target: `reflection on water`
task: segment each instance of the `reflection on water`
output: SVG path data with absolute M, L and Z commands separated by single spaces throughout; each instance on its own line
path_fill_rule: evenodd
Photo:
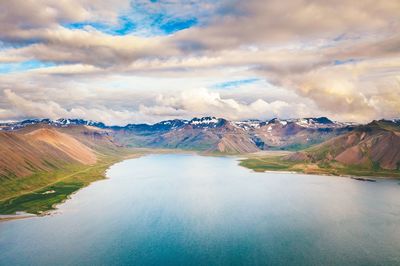
M 153 155 L 138 159 L 128 160 L 113 166 L 108 172 L 109 179 L 97 182 L 73 195 L 72 199 L 61 205 L 56 215 L 44 217 L 0 223 L 0 265 L 28 264 L 33 265 L 199 265 L 400 265 L 400 186 L 394 181 L 363 182 L 346 178 L 277 173 L 255 173 L 238 166 L 236 159 L 195 156 L 191 155 Z

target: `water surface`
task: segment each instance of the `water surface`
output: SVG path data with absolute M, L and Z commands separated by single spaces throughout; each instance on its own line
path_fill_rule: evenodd
M 136 159 L 128 160 L 112 166 L 108 172 L 109 179 L 97 182 L 81 190 L 60 206 L 55 215 L 0 223 L 0 265 L 235 265 L 400 265 L 400 185 L 394 181 L 363 182 L 347 178 L 278 173 L 255 173 L 239 166 L 234 158 L 205 157 L 193 155 L 152 155 Z

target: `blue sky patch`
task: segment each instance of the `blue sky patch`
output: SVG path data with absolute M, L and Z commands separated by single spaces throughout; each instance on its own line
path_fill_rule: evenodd
M 83 29 L 88 26 L 107 34 L 114 35 L 123 35 L 139 33 L 142 34 L 146 31 L 151 35 L 167 34 L 171 34 L 176 32 L 182 30 L 195 26 L 199 21 L 195 18 L 177 18 L 169 17 L 164 14 L 152 14 L 151 16 L 139 22 L 140 26 L 139 28 L 133 19 L 128 16 L 123 16 L 119 17 L 119 24 L 115 26 L 97 22 L 80 22 L 65 24 L 63 26 L 70 29 Z
M 118 29 L 114 30 L 115 33 L 119 35 L 125 35 L 135 30 L 137 25 L 128 18 L 124 16 L 122 16 L 118 19 L 120 20 L 120 25 Z
M 213 86 L 214 88 L 223 89 L 227 89 L 234 88 L 254 83 L 261 81 L 261 79 L 257 78 L 250 78 L 248 79 L 236 80 L 228 81 L 216 84 Z
M 176 32 L 182 30 L 189 28 L 197 24 L 197 22 L 198 22 L 196 18 L 193 18 L 189 19 L 173 19 L 169 20 L 165 23 L 160 25 L 159 28 L 164 32 L 168 34 L 171 34 Z
M 352 58 L 351 59 L 341 60 L 334 60 L 334 65 L 341 65 L 346 64 L 359 62 L 357 61 L 360 61 Z
M 140 36 L 145 36 L 168 35 L 200 24 L 200 20 L 202 21 L 208 17 L 210 12 L 202 10 L 196 2 L 190 2 L 184 3 L 185 12 L 178 12 L 177 3 L 165 1 L 167 2 L 153 0 L 142 2 L 132 2 L 130 7 L 131 8 L 120 13 L 117 25 L 107 23 L 100 21 L 85 21 L 63 24 L 64 27 L 71 29 L 85 29 L 85 27 L 89 26 L 104 33 L 112 35 L 123 35 L 132 34 Z
M 88 26 L 95 28 L 95 29 L 108 34 L 113 35 L 125 35 L 135 31 L 136 29 L 136 24 L 126 16 L 120 16 L 119 18 L 119 22 L 117 26 L 109 25 L 103 23 L 97 22 L 78 22 L 74 23 L 64 24 L 64 27 L 71 29 L 83 29 Z
M 40 68 L 55 66 L 55 64 L 50 62 L 44 62 L 36 60 L 29 60 L 29 61 L 14 63 L 1 63 L 0 66 L 0 74 L 4 74 L 17 72 L 21 72 L 30 70 Z
M 82 29 L 88 26 L 90 26 L 101 31 L 105 30 L 108 28 L 105 24 L 94 22 L 77 22 L 73 23 L 63 24 L 63 26 L 69 29 Z

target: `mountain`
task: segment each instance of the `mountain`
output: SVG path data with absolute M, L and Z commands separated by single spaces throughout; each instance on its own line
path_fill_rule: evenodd
M 233 123 L 221 118 L 209 117 L 202 118 L 195 118 L 191 120 L 183 126 L 172 130 L 161 135 L 153 141 L 151 145 L 157 147 L 161 147 L 187 149 L 204 150 L 210 152 L 218 151 L 224 153 L 244 153 L 255 152 L 259 150 L 248 132 L 241 128 L 236 127 Z
M 334 122 L 326 118 L 312 118 L 285 120 L 274 119 L 266 122 L 257 120 L 239 121 L 230 121 L 222 118 L 208 117 L 203 117 L 190 120 L 170 120 L 157 123 L 153 125 L 141 124 L 133 124 L 122 127 L 112 127 L 115 131 L 114 137 L 120 142 L 132 147 L 174 148 L 210 151 L 216 151 L 224 153 L 245 153 L 271 149 L 296 150 L 320 143 L 328 139 L 353 130 L 354 125 Z
M 324 117 L 312 118 L 296 119 L 282 120 L 276 118 L 266 122 L 257 123 L 251 122 L 250 124 L 240 123 L 240 127 L 244 125 L 251 134 L 258 147 L 263 150 L 296 150 L 303 149 L 322 142 L 333 137 L 349 132 L 354 128 L 354 124 L 334 122 Z
M 124 127 L 114 128 L 114 139 L 125 146 L 134 147 L 167 148 L 179 149 L 198 150 L 210 152 L 239 153 L 254 152 L 259 150 L 249 135 L 245 130 L 236 127 L 230 122 L 222 118 L 209 117 L 195 118 L 191 120 L 172 120 L 164 121 L 151 125 L 144 124 L 134 125 L 128 125 Z
M 308 147 L 344 133 L 350 132 L 354 128 L 354 124 L 333 122 L 326 117 L 284 120 L 274 119 L 267 121 L 252 120 L 244 121 L 230 121 L 222 118 L 208 117 L 203 117 L 190 120 L 170 120 L 157 123 L 153 125 L 143 124 L 133 124 L 122 127 L 112 127 L 115 131 L 114 137 L 120 142 L 132 147 L 175 148 L 200 150 L 209 151 L 216 151 L 224 153 L 245 153 L 263 150 L 297 150 Z
M 20 133 L 0 132 L 0 141 L 1 145 L 0 154 L 0 176 L 6 177 L 15 176 L 24 176 L 32 174 L 37 171 L 49 171 L 53 169 L 61 167 L 66 164 L 76 163 L 87 164 L 92 164 L 96 162 L 96 156 L 93 150 L 78 141 L 72 137 L 68 135 L 51 128 L 37 129 L 25 134 Z
M 79 119 L 68 119 L 62 118 L 60 119 L 55 120 L 47 119 L 31 119 L 25 120 L 18 122 L 12 122 L 0 123 L 0 130 L 5 131 L 10 131 L 19 129 L 24 128 L 30 125 L 38 125 L 36 124 L 48 125 L 56 127 L 67 127 L 73 125 L 83 125 L 96 127 L 104 129 L 108 127 L 104 124 L 105 123 L 87 120 Z
M 7 178 L 27 176 L 40 171 L 48 172 L 57 169 L 61 169 L 69 165 L 75 164 L 90 165 L 95 164 L 99 156 L 114 151 L 118 150 L 120 146 L 113 142 L 112 137 L 105 131 L 95 127 L 88 126 L 76 125 L 65 127 L 59 127 L 47 124 L 24 123 L 24 125 L 17 130 L 7 131 L 4 130 L 0 131 L 0 178 Z
M 0 124 L 0 176 L 4 177 L 29 175 L 37 171 L 48 171 L 72 164 L 93 164 L 100 156 L 120 153 L 123 148 L 163 148 L 191 150 L 229 154 L 241 154 L 252 153 L 264 150 L 290 150 L 298 151 L 287 156 L 283 160 L 299 166 L 306 165 L 325 169 L 352 165 L 365 169 L 380 169 L 395 170 L 399 168 L 400 154 L 400 120 L 379 120 L 366 125 L 336 122 L 324 117 L 281 120 L 277 118 L 266 121 L 255 120 L 239 121 L 230 121 L 222 118 L 210 117 L 202 117 L 189 120 L 174 119 L 152 124 L 129 124 L 125 126 L 108 126 L 103 123 L 78 119 L 36 119 Z
M 353 165 L 365 168 L 372 169 L 400 170 L 400 125 L 399 120 L 382 120 L 378 121 L 374 121 L 366 125 L 357 126 L 353 131 L 329 140 L 323 143 L 301 152 L 296 153 L 287 157 L 287 159 L 297 161 L 304 161 L 316 163 L 339 163 L 350 166 Z
M 56 120 L 42 119 L 27 120 L 20 122 L 0 124 L 0 128 L 4 131 L 12 131 L 34 125 L 45 125 L 61 129 L 70 128 L 74 126 L 88 126 L 108 131 L 109 141 L 129 147 L 174 148 L 227 153 L 247 153 L 262 150 L 297 150 L 309 147 L 341 134 L 349 132 L 354 128 L 354 124 L 334 122 L 325 117 L 282 120 L 276 118 L 269 121 L 250 120 L 246 121 L 231 121 L 221 118 L 207 117 L 184 120 L 177 119 L 164 121 L 154 124 L 129 124 L 125 126 L 107 126 L 101 122 L 87 121 L 80 119 L 60 119 Z
M 168 120 L 157 123 L 152 125 L 146 124 L 129 124 L 123 127 L 111 127 L 114 129 L 123 129 L 140 132 L 162 132 L 167 131 L 183 126 L 189 122 L 186 120 L 175 119 L 173 120 Z

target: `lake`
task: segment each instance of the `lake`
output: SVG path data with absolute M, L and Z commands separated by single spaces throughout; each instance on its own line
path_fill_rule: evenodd
M 60 205 L 53 215 L 4 222 L 0 222 L 0 265 L 400 265 L 400 181 L 382 180 L 375 182 L 364 182 L 348 178 L 285 173 L 256 173 L 239 166 L 236 158 L 226 157 L 209 157 L 194 155 L 173 154 L 169 155 L 151 155 L 114 164 L 107 172 L 108 179 L 96 182 L 74 194 L 68 201 Z

